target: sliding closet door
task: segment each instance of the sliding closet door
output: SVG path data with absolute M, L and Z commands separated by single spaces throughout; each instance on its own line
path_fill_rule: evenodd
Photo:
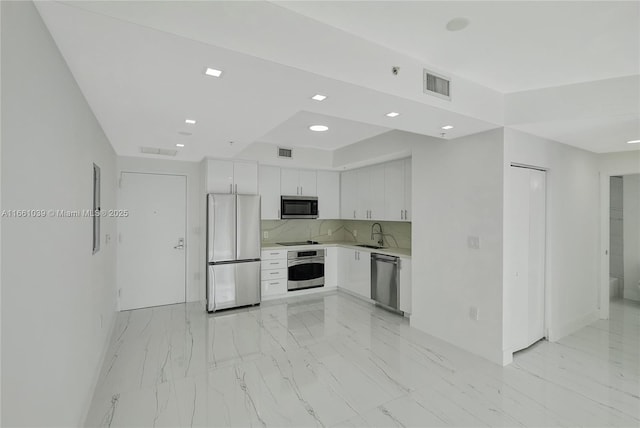
M 545 288 L 546 185 L 545 171 L 518 167 L 510 167 L 506 183 L 505 240 L 505 327 L 508 351 L 516 351 L 527 347 L 544 337 Z

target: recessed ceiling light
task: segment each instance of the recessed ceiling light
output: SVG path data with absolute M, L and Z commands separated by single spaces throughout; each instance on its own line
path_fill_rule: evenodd
M 400 113 L 394 112 L 390 112 L 385 115 L 388 117 L 396 117 L 400 115 Z
M 461 17 L 457 17 L 455 18 L 450 20 L 446 25 L 446 29 L 453 32 L 462 30 L 466 28 L 469 24 L 469 20 L 467 18 Z
M 640 140 L 632 140 L 627 142 L 629 144 L 636 144 L 640 143 Z
M 327 126 L 323 125 L 313 125 L 308 128 L 312 131 L 319 132 L 323 132 L 328 130 L 329 129 Z
M 184 147 L 185 145 L 181 143 L 177 143 L 176 146 L 177 147 Z
M 452 129 L 455 128 L 451 125 L 445 125 L 444 127 L 443 125 L 441 129 L 446 130 Z
M 190 119 L 186 119 L 185 122 L 187 124 L 195 124 L 196 122 L 196 120 Z
M 206 75 L 214 77 L 220 77 L 222 73 L 222 71 L 217 69 L 211 68 L 207 68 L 205 72 Z
M 319 94 L 317 94 L 312 97 L 310 97 L 314 100 L 318 101 L 322 101 L 326 99 L 327 97 L 327 96 Z

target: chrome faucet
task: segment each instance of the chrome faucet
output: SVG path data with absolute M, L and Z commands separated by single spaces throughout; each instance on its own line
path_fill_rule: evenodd
M 377 222 L 376 222 L 372 224 L 371 229 L 371 235 L 370 239 L 373 240 L 375 235 L 375 234 L 379 234 L 378 244 L 381 248 L 382 247 L 384 243 L 383 238 L 384 237 L 381 224 Z M 379 232 L 374 232 L 374 228 L 375 224 L 379 226 Z

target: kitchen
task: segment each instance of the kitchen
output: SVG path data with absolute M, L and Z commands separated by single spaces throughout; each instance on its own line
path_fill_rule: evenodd
M 495 425 L 637 425 L 637 351 L 621 345 L 637 338 L 634 307 L 610 312 L 601 288 L 608 285 L 608 187 L 609 176 L 640 173 L 638 141 L 638 4 L 633 2 L 532 2 L 505 6 L 453 2 L 261 2 L 1 2 L 2 26 L 2 424 L 7 426 L 258 425 L 284 426 Z M 260 266 L 260 304 L 207 313 L 207 196 L 213 194 L 261 196 L 258 243 Z M 38 218 L 10 215 L 35 210 L 80 212 L 93 204 L 106 213 L 130 208 L 129 218 Z M 282 196 L 286 204 L 317 199 L 318 218 L 283 218 Z M 382 277 L 398 279 L 396 302 L 371 293 Z M 301 277 L 289 277 L 289 259 L 314 258 Z M 399 256 L 399 264 L 385 262 L 384 255 Z M 525 293 L 528 282 L 536 286 L 531 298 Z M 317 241 L 300 247 L 277 244 Z
M 207 288 L 210 312 L 233 305 L 257 304 L 262 300 L 333 290 L 339 287 L 363 299 L 376 301 L 401 313 L 410 314 L 411 279 L 410 242 L 411 162 L 408 158 L 344 172 L 289 169 L 246 162 L 232 162 L 221 160 L 206 160 L 207 192 L 211 194 L 208 204 L 208 255 L 210 262 L 227 260 L 224 255 L 216 256 L 211 252 L 218 246 L 214 237 L 223 242 L 247 242 L 241 233 L 252 233 L 251 246 L 253 253 L 245 259 L 262 259 L 262 272 L 245 273 L 254 279 L 261 278 L 261 290 L 248 293 L 254 297 L 242 302 L 226 301 L 214 303 L 214 268 L 209 268 Z M 249 203 L 261 204 L 260 216 L 261 224 L 255 219 L 237 220 L 238 237 L 228 238 L 221 232 L 234 229 L 223 213 L 228 210 L 224 201 L 234 194 L 238 195 L 236 205 L 239 213 L 241 199 L 251 194 L 259 194 L 261 198 Z M 386 282 L 377 299 L 375 280 L 381 268 L 389 266 L 372 257 L 385 254 L 395 269 L 387 274 Z M 242 177 L 235 181 L 235 175 L 218 172 L 237 168 Z M 258 252 L 256 235 L 261 235 L 261 256 Z M 228 296 L 245 295 L 236 286 L 237 292 Z M 256 181 L 248 182 L 247 177 L 257 177 Z M 226 254 L 226 247 L 221 244 L 221 253 Z M 230 284 L 223 286 L 227 293 Z

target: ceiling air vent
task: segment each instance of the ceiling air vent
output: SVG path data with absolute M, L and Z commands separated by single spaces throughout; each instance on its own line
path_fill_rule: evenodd
M 283 158 L 292 158 L 292 149 L 288 148 L 286 148 L 278 147 L 278 157 Z
M 436 96 L 447 100 L 451 100 L 450 91 L 450 79 L 446 77 L 432 72 L 424 69 L 424 92 L 427 94 Z
M 140 150 L 141 153 L 168 156 L 176 156 L 177 152 L 177 150 L 164 149 L 159 148 L 145 147 L 141 147 Z

